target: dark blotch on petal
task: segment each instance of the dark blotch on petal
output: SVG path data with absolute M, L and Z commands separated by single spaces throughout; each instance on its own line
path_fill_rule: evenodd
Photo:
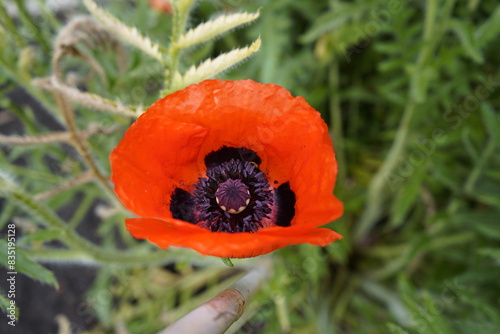
M 193 196 L 188 192 L 180 188 L 176 188 L 171 196 L 170 210 L 174 218 L 182 220 L 191 223 L 195 223 L 193 212 L 194 201 Z
M 245 148 L 237 148 L 224 146 L 219 149 L 208 154 L 207 155 L 204 160 L 206 167 L 209 168 L 219 165 L 225 162 L 228 162 L 232 159 L 237 160 L 241 160 L 249 162 L 253 162 L 260 166 L 261 162 L 261 158 L 252 150 Z
M 277 188 L 275 192 L 277 203 L 278 210 L 276 218 L 276 225 L 285 227 L 291 225 L 291 221 L 295 214 L 295 209 L 296 197 L 293 191 L 291 190 L 289 182 L 285 182 Z

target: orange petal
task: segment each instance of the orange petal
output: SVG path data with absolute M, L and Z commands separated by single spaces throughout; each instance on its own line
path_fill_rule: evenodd
M 259 230 L 255 233 L 241 233 L 211 232 L 198 226 L 174 219 L 163 220 L 148 218 L 127 219 L 127 228 L 134 237 L 141 239 L 146 239 L 162 248 L 173 246 L 189 248 L 193 249 L 204 255 L 232 258 L 247 258 L 265 254 L 277 249 L 290 245 L 306 243 L 315 245 L 324 246 L 342 237 L 334 231 L 324 228 L 276 227 L 268 228 Z
M 172 217 L 169 209 L 170 195 L 177 186 L 187 190 L 192 188 L 192 184 L 197 183 L 197 178 L 203 176 L 203 171 L 199 171 L 197 160 L 200 148 L 209 130 L 196 124 L 177 121 L 166 117 L 151 117 L 147 114 L 143 114 L 129 129 L 120 143 L 110 155 L 112 174 L 112 180 L 115 185 L 115 192 L 126 207 L 138 215 L 143 216 L 165 218 Z
M 167 14 L 171 14 L 173 11 L 172 5 L 171 5 L 169 1 L 165 0 L 149 0 L 149 5 L 153 8 L 159 11 Z

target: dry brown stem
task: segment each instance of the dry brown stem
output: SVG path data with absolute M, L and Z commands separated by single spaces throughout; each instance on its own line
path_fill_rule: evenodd
M 259 265 L 249 271 L 239 280 L 229 288 L 221 292 L 217 296 L 190 312 L 170 326 L 157 334 L 176 334 L 180 333 L 187 334 L 217 334 L 224 333 L 242 314 L 246 306 L 259 288 L 266 280 L 270 276 L 271 270 L 271 260 L 265 257 Z

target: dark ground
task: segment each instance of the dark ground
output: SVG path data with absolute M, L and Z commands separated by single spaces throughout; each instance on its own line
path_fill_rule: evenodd
M 86 300 L 85 293 L 92 283 L 96 272 L 95 269 L 81 266 L 67 265 L 50 265 L 46 267 L 53 271 L 60 285 L 58 290 L 48 285 L 33 280 L 21 274 L 17 274 L 16 287 L 16 303 L 19 308 L 19 319 L 15 327 L 8 325 L 6 316 L 0 323 L 0 333 L 7 334 L 58 334 L 58 327 L 56 319 L 57 315 L 65 315 L 71 324 L 72 333 L 79 333 L 95 324 L 95 317 Z M 5 288 L 5 279 L 2 279 L 1 288 Z M 6 276 L 5 268 L 2 268 L 2 277 Z

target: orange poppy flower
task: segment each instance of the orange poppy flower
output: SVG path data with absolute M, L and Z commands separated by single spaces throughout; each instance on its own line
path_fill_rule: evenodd
M 149 0 L 149 6 L 157 10 L 166 14 L 171 14 L 173 11 L 171 3 L 167 0 Z
M 337 171 L 336 161 L 326 125 L 317 112 L 302 97 L 294 97 L 282 87 L 271 84 L 261 84 L 250 80 L 242 81 L 206 80 L 169 95 L 154 103 L 126 132 L 123 139 L 111 154 L 112 177 L 116 193 L 126 207 L 142 218 L 127 219 L 127 228 L 134 237 L 148 240 L 162 248 L 173 246 L 192 248 L 202 254 L 232 258 L 245 258 L 264 254 L 288 245 L 306 243 L 324 246 L 342 237 L 328 228 L 315 228 L 342 216 L 343 204 L 332 194 Z

